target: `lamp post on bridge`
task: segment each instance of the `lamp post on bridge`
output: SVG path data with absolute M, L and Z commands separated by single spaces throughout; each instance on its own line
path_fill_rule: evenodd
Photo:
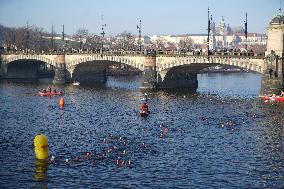
M 65 38 L 64 27 L 64 23 L 62 26 L 62 37 L 63 45 L 63 49 L 62 49 L 64 53 L 65 49 Z
M 79 51 L 83 50 L 82 49 L 82 45 L 83 43 L 82 39 L 83 41 L 82 34 L 79 35 L 80 43 L 80 50 Z
M 208 26 L 207 31 L 208 29 L 207 38 L 207 54 L 208 58 L 210 54 L 209 51 L 209 43 L 210 29 L 211 31 L 210 26 L 210 15 L 209 17 L 210 13 L 209 10 L 210 12 L 209 6 L 208 8 Z
M 142 30 L 141 24 L 141 20 L 140 18 L 139 25 L 137 25 L 137 28 L 139 33 L 139 37 L 138 41 L 139 45 L 139 51 L 142 51 L 142 46 L 141 33 L 141 28 Z
M 53 52 L 54 48 L 54 25 L 52 25 L 51 32 L 51 49 Z
M 103 54 L 104 42 L 105 31 L 104 30 L 106 26 L 106 24 L 102 24 L 102 33 L 101 31 L 102 39 L 102 43 L 101 50 L 101 54 Z
M 280 59 L 281 59 L 281 60 L 280 64 L 282 69 L 280 69 L 280 73 L 281 71 L 280 76 L 282 79 L 282 86 L 284 91 L 284 44 L 283 42 L 283 47 Z M 283 37 L 284 40 L 284 34 L 282 35 Z
M 29 33 L 29 26 L 27 21 L 26 25 L 27 23 L 26 30 L 26 52 L 28 52 L 29 44 L 29 36 L 30 38 Z
M 247 12 L 246 15 L 246 20 L 244 22 L 245 32 L 244 30 L 245 33 L 246 43 L 245 47 L 246 45 L 246 51 L 247 49 L 247 45 L 248 47 L 247 40 L 248 31 L 247 28 Z

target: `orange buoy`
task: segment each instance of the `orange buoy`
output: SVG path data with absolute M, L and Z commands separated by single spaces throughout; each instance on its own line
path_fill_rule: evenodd
M 168 132 L 169 131 L 168 128 L 164 128 L 164 134 L 165 136 Z
M 61 97 L 59 103 L 60 107 L 64 107 L 65 103 L 64 98 Z

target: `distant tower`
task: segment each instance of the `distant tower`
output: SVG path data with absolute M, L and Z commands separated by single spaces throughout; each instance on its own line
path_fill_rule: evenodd
M 284 33 L 284 17 L 281 11 L 281 9 L 280 7 L 278 14 L 273 18 L 269 24 L 268 29 L 267 27 L 268 33 L 267 48 L 266 55 L 270 54 L 272 50 L 277 54 L 277 55 L 282 56 L 284 41 L 283 37 Z
M 215 49 L 216 47 L 216 39 L 215 34 L 216 36 L 216 31 L 215 22 L 213 22 L 212 18 L 212 14 L 211 16 L 211 20 L 210 25 L 211 23 L 210 29 L 211 27 L 210 35 L 211 35 L 209 43 L 209 48 L 211 49 Z
M 224 18 L 222 15 L 222 19 L 220 23 L 220 35 L 225 35 L 226 26 L 225 23 Z
M 227 28 L 227 33 L 228 35 L 232 35 L 232 30 L 230 26 L 229 25 L 228 23 Z
M 139 43 L 139 51 L 143 50 L 142 49 L 142 40 L 141 36 L 142 38 L 141 34 L 141 30 L 142 28 L 141 24 L 141 20 L 140 18 L 139 25 L 137 25 L 137 27 L 139 34 L 138 45 Z
M 225 38 L 226 32 L 226 27 L 223 15 L 222 18 L 222 19 L 220 23 L 220 34 L 222 37 L 222 46 L 225 47 L 226 43 L 226 36 Z

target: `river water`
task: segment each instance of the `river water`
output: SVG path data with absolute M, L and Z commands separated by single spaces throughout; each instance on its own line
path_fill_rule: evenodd
M 0 146 L 0 188 L 284 188 L 284 149 L 283 145 L 284 133 L 283 116 L 284 104 L 262 103 L 258 98 L 260 90 L 260 75 L 252 73 L 239 73 L 223 74 L 213 73 L 198 75 L 199 87 L 197 92 L 175 90 L 171 91 L 148 91 L 150 111 L 150 115 L 146 118 L 139 115 L 139 105 L 144 91 L 140 91 L 139 77 L 125 78 L 110 78 L 105 86 L 79 86 L 67 85 L 56 88 L 63 92 L 66 105 L 63 109 L 58 108 L 59 97 L 52 98 L 36 96 L 37 91 L 48 86 L 47 84 L 29 83 L 13 83 L 2 81 L 0 87 L 0 115 L 1 119 Z M 50 154 L 56 158 L 49 164 L 35 160 L 33 140 L 38 133 L 43 133 L 48 136 Z

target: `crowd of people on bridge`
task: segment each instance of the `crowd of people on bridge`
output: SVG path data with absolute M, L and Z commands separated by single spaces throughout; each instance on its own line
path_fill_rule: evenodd
M 246 50 L 245 51 L 238 48 L 222 48 L 210 49 L 208 54 L 207 50 L 197 48 L 173 50 L 166 50 L 151 48 L 144 49 L 140 52 L 139 49 L 123 50 L 124 49 L 97 48 L 60 48 L 56 49 L 56 48 L 45 50 L 24 49 L 17 48 L 15 45 L 3 45 L 5 46 L 0 46 L 0 53 L 5 54 L 58 54 L 62 53 L 71 54 L 77 53 L 84 54 L 100 53 L 117 52 L 125 52 L 127 55 L 127 52 L 139 52 L 146 55 L 167 54 L 173 54 L 196 55 L 219 55 L 242 56 L 256 56 L 256 55 L 252 49 Z M 259 55 L 264 55 L 264 53 L 262 54 L 256 54 Z

